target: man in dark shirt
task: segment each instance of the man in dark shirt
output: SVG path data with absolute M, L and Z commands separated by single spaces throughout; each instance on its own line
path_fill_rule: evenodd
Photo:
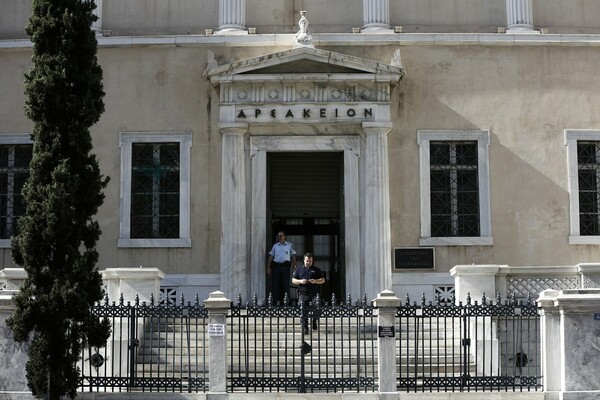
M 319 285 L 325 283 L 325 279 L 321 270 L 313 265 L 313 255 L 307 252 L 304 256 L 304 264 L 296 269 L 293 274 L 292 283 L 298 286 L 299 303 L 303 303 L 304 306 L 307 306 L 309 302 L 314 301 L 319 291 Z M 308 334 L 308 319 L 306 318 L 301 319 L 301 323 L 304 334 Z M 312 325 L 313 330 L 318 329 L 317 318 L 313 318 Z

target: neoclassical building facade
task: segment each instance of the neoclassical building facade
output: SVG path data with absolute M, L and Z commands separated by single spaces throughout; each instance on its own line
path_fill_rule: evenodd
M 100 268 L 156 267 L 165 274 L 160 287 L 165 300 L 221 289 L 230 297 L 268 296 L 271 281 L 266 271 L 268 252 L 279 230 L 284 230 L 300 255 L 311 251 L 328 278 L 322 296 L 373 298 L 382 289 L 394 289 L 399 295 L 451 297 L 454 281 L 449 272 L 455 265 L 496 265 L 544 269 L 600 262 L 600 74 L 600 4 L 583 0 L 331 0 L 325 1 L 253 0 L 96 0 L 98 57 L 104 73 L 106 111 L 91 133 L 103 173 L 111 177 L 98 217 L 103 233 L 98 245 Z M 23 74 L 30 68 L 31 44 L 23 31 L 31 11 L 31 1 L 0 0 L 0 45 L 0 156 L 0 207 L 0 269 L 15 267 L 10 255 L 10 237 L 22 208 L 19 189 L 27 176 L 32 125 L 24 116 Z

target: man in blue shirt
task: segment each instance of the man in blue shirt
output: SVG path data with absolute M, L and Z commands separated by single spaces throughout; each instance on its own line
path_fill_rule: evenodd
M 278 242 L 274 244 L 269 254 L 267 269 L 267 274 L 272 276 L 273 290 L 272 292 L 274 304 L 282 303 L 286 293 L 289 297 L 290 269 L 292 265 L 296 266 L 296 252 L 292 244 L 292 243 L 286 241 L 286 234 L 282 231 L 278 231 Z
M 296 269 L 293 274 L 292 281 L 295 285 L 298 285 L 299 303 L 303 303 L 306 307 L 310 302 L 314 300 L 319 292 L 319 285 L 325 283 L 325 279 L 321 270 L 317 267 L 313 265 L 313 257 L 312 253 L 306 253 L 304 256 L 304 264 Z M 301 323 L 304 334 L 308 333 L 308 318 L 302 318 Z M 317 324 L 318 318 L 313 318 L 312 325 L 313 330 L 318 330 L 318 325 Z

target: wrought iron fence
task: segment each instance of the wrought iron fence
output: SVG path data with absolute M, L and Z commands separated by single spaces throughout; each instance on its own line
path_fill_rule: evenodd
M 106 347 L 101 349 L 88 349 L 82 360 L 81 369 L 80 385 L 83 391 L 108 391 L 119 392 L 124 391 L 161 392 L 203 392 L 207 390 L 208 374 L 206 327 L 207 312 L 197 297 L 193 303 L 189 302 L 185 303 L 182 296 L 178 304 L 155 304 L 152 297 L 149 304 L 139 302 L 138 298 L 133 304 L 124 302 L 122 296 L 119 303 L 110 303 L 107 297 L 103 303 L 93 307 L 92 313 L 99 318 L 107 318 L 111 321 L 112 332 Z
M 274 305 L 268 302 L 259 305 L 256 296 L 251 303 L 242 304 L 241 298 L 229 308 L 226 320 L 227 344 L 227 391 L 235 392 L 373 392 L 378 390 L 378 365 L 381 355 L 378 351 L 378 309 L 367 302 L 366 296 L 353 305 L 351 298 L 339 303 L 334 296 L 329 303 L 318 301 L 308 305 Z M 408 298 L 396 310 L 394 329 L 390 332 L 395 335 L 397 388 L 401 391 L 527 391 L 541 389 L 539 317 L 536 305 L 529 299 L 524 302 L 510 299 L 490 301 L 484 297 L 481 302 L 447 303 L 441 301 L 413 303 Z M 208 313 L 197 297 L 194 301 L 171 304 L 139 303 L 125 303 L 122 297 L 118 303 L 105 301 L 91 309 L 96 317 L 109 319 L 113 332 L 105 348 L 88 350 L 82 359 L 80 385 L 84 391 L 203 392 L 208 391 L 209 345 Z M 300 318 L 308 319 L 308 331 L 302 329 Z
M 474 302 L 468 297 L 466 303 L 442 303 L 437 298 L 435 303 L 427 303 L 423 296 L 420 304 L 414 303 L 407 297 L 404 305 L 398 308 L 396 316 L 399 329 L 397 349 L 398 389 L 405 391 L 535 391 L 541 389 L 540 330 L 537 306 L 528 298 L 525 302 L 508 298 L 503 302 L 498 294 L 495 302 L 487 300 L 484 295 L 480 303 Z
M 229 369 L 229 390 L 252 392 L 348 392 L 375 391 L 377 378 L 376 317 L 373 307 L 363 298 L 362 302 L 353 305 L 350 297 L 340 304 L 333 295 L 330 303 L 323 303 L 317 298 L 315 302 L 308 305 L 274 305 L 269 302 L 259 305 L 255 297 L 252 303 L 243 305 L 241 299 L 231 309 L 229 319 Z M 307 330 L 302 329 L 300 318 L 307 319 Z

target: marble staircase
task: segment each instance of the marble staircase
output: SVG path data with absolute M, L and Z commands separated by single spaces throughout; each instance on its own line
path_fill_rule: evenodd
M 320 319 L 319 329 L 303 336 L 298 321 L 291 318 L 280 318 L 277 325 L 259 323 L 242 325 L 227 325 L 228 343 L 227 364 L 231 376 L 279 377 L 298 376 L 301 371 L 302 356 L 300 346 L 303 341 L 312 347 L 310 353 L 304 355 L 305 376 L 315 378 L 355 376 L 370 376 L 376 379 L 377 369 L 377 327 L 355 324 L 343 318 Z M 157 320 L 145 326 L 143 338 L 140 342 L 136 362 L 137 377 L 149 376 L 178 377 L 185 379 L 186 375 L 196 376 L 205 374 L 208 380 L 208 335 L 205 324 L 187 324 L 182 319 L 170 318 Z M 403 324 L 396 328 L 397 373 L 403 376 L 429 377 L 434 376 L 460 376 L 462 358 L 459 327 L 453 323 L 442 326 L 417 326 L 413 324 Z

